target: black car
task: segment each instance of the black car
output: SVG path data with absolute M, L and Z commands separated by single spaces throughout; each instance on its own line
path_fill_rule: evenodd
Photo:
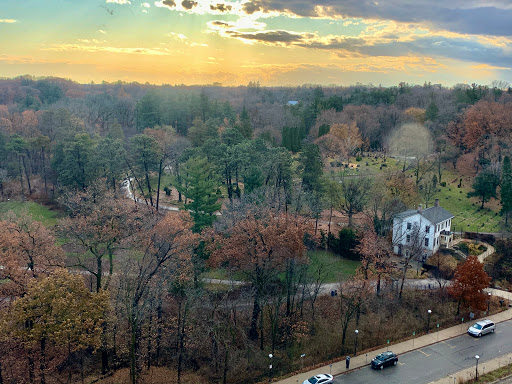
M 398 359 L 397 355 L 390 351 L 386 352 L 384 352 L 376 356 L 371 362 L 371 367 L 375 369 L 382 369 L 386 366 L 395 365 L 397 365 L 398 361 Z

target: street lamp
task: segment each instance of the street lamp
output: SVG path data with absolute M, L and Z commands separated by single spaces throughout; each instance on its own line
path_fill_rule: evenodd
M 476 362 L 476 371 L 475 380 L 478 381 L 478 363 L 480 356 L 478 355 L 475 356 Z
M 300 355 L 301 361 L 301 371 L 303 368 L 303 359 L 306 355 L 307 354 L 302 354 Z
M 269 369 L 269 383 L 273 382 L 272 381 L 272 370 L 273 366 L 272 365 L 272 360 L 273 356 L 274 355 L 270 354 L 268 355 L 270 360 Z
M 487 313 L 490 314 L 490 303 L 491 297 L 492 295 L 490 291 L 488 294 L 488 300 Z
M 355 333 L 355 351 L 354 355 L 357 356 L 357 337 L 359 332 L 356 328 Z
M 426 312 L 428 313 L 427 326 L 427 333 L 429 333 L 430 318 L 432 311 L 430 309 Z

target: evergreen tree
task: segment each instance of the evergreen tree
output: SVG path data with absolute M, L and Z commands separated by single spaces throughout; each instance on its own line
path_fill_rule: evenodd
M 480 208 L 484 208 L 484 203 L 488 201 L 491 198 L 497 198 L 496 189 L 499 183 L 499 179 L 491 170 L 485 169 L 476 176 L 472 186 L 473 191 L 468 193 L 468 197 L 477 196 L 481 198 L 482 203 Z
M 161 125 L 161 108 L 160 101 L 158 96 L 155 92 L 151 91 L 145 94 L 138 103 L 136 108 L 137 116 L 137 128 L 139 132 L 144 130 L 146 128 L 152 128 L 157 125 Z
M 501 183 L 501 201 L 502 207 L 501 212 L 505 217 L 505 225 L 508 225 L 508 216 L 512 209 L 512 171 L 510 158 L 506 155 L 503 161 Z
M 240 120 L 236 127 L 245 138 L 250 139 L 252 138 L 253 129 L 251 121 L 248 112 L 244 106 L 242 111 L 240 115 Z
M 317 191 L 321 188 L 321 184 L 319 180 L 322 174 L 323 164 L 318 146 L 314 144 L 305 144 L 299 158 L 300 166 L 302 173 L 302 185 L 305 190 L 313 191 Z
M 194 221 L 193 232 L 199 232 L 204 228 L 212 225 L 216 218 L 214 213 L 220 209 L 221 204 L 217 202 L 219 189 L 207 159 L 202 157 L 193 157 L 186 162 L 182 175 L 184 185 L 176 185 L 176 188 L 190 200 L 184 207 L 187 210 L 191 211 L 191 215 Z
M 57 171 L 59 181 L 64 185 L 85 190 L 97 175 L 96 143 L 92 140 L 88 134 L 77 134 L 74 139 L 59 146 L 57 146 L 53 164 Z

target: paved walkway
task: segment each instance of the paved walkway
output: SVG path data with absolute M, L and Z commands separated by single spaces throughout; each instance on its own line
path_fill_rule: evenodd
M 467 330 L 467 323 L 455 326 L 395 344 L 391 344 L 389 347 L 393 352 L 399 355 L 445 340 L 450 339 L 465 334 Z M 281 384 L 295 384 L 300 383 L 316 374 L 330 372 L 335 376 L 340 375 L 348 371 L 345 367 L 345 361 L 343 360 L 332 364 L 332 366 L 328 365 L 275 382 Z M 368 365 L 372 358 L 376 355 L 389 349 L 386 347 L 371 352 L 367 358 L 365 353 L 361 355 L 351 357 L 350 366 L 351 371 Z M 512 319 L 512 308 L 500 313 L 486 317 L 497 323 Z M 485 362 L 482 366 L 485 366 L 487 371 L 495 369 L 500 365 L 504 365 L 507 358 L 511 358 L 512 354 L 494 360 Z M 512 303 L 512 293 L 494 289 L 488 289 L 487 292 L 491 292 L 493 296 L 501 297 L 505 299 L 507 304 Z M 454 375 L 432 382 L 436 384 L 452 384 Z M 470 369 L 459 372 L 461 376 L 470 374 L 470 370 L 474 375 L 474 370 Z

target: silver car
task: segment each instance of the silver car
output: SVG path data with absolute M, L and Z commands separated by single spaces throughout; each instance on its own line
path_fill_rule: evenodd
M 482 320 L 469 327 L 467 332 L 471 335 L 476 337 L 480 337 L 488 333 L 494 333 L 495 331 L 495 323 L 490 320 Z

